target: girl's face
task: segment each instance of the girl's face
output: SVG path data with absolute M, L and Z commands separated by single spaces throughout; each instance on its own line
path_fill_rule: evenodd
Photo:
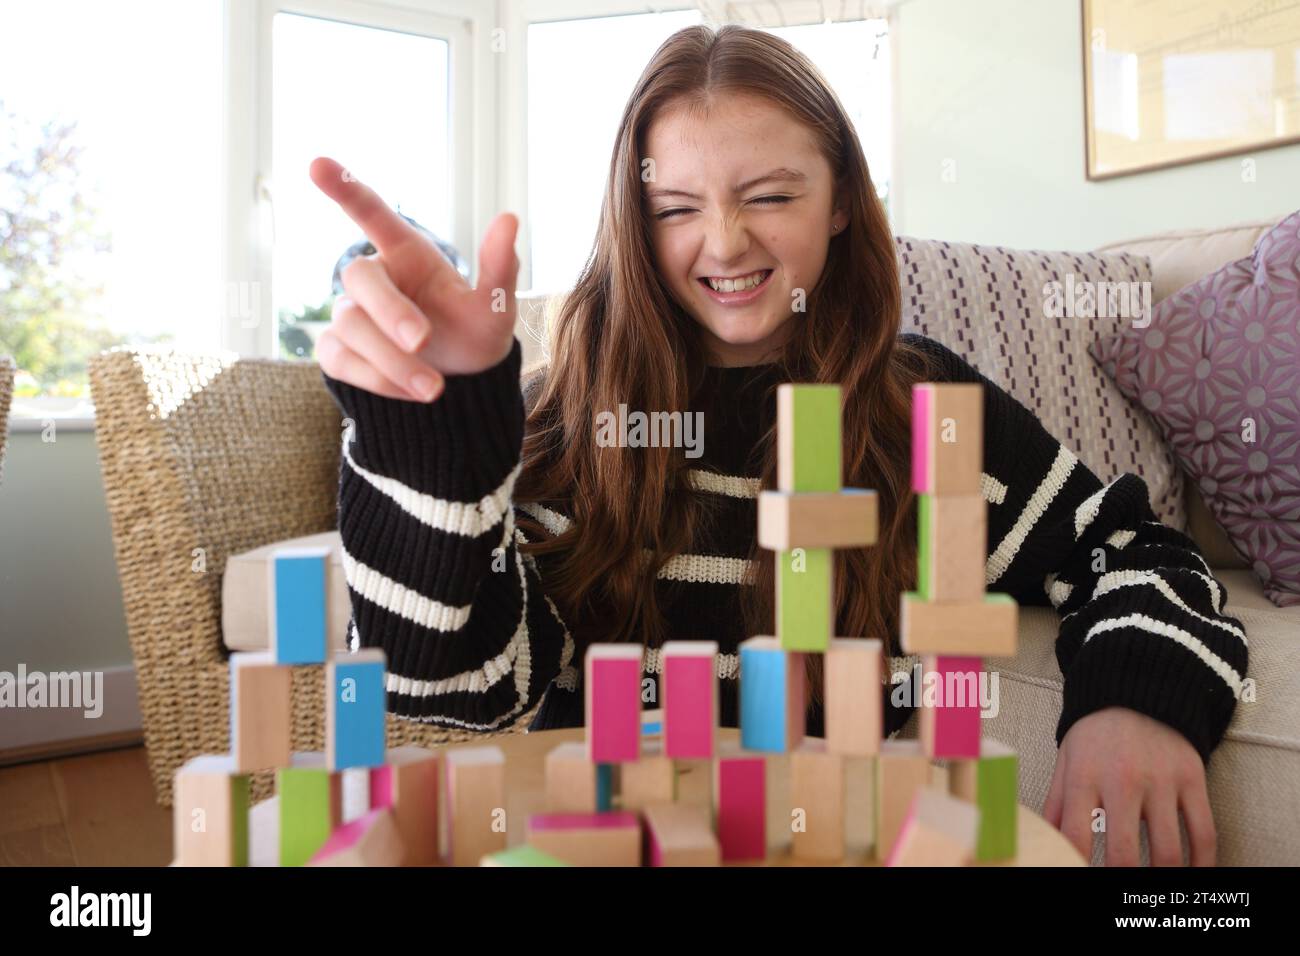
M 646 154 L 642 159 L 643 178 L 654 177 L 644 185 L 657 269 L 681 306 L 702 326 L 714 362 L 724 365 L 749 365 L 772 359 L 792 328 L 791 316 L 817 283 L 825 263 L 829 241 L 847 225 L 847 212 L 837 208 L 832 169 L 814 142 L 813 133 L 767 99 L 743 94 L 722 94 L 703 112 L 670 105 L 653 120 L 646 135 Z

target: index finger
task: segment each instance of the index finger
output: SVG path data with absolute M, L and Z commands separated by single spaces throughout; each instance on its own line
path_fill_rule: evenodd
M 374 191 L 351 175 L 340 163 L 328 157 L 317 157 L 310 165 L 309 174 L 316 186 L 339 205 L 343 210 L 362 230 L 381 254 L 391 254 L 404 244 L 421 238 L 419 233 L 384 202 Z

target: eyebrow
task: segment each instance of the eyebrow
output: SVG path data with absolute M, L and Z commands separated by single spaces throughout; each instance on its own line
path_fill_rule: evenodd
M 736 194 L 742 193 L 757 185 L 768 182 L 780 182 L 801 183 L 806 181 L 806 175 L 798 170 L 782 167 L 770 171 L 762 175 L 739 184 L 733 189 Z M 647 199 L 675 196 L 698 200 L 703 197 L 688 191 L 679 189 L 655 188 L 647 191 Z

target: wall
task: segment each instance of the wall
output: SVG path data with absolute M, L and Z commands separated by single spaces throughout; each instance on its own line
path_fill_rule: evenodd
M 907 235 L 1031 248 L 1089 249 L 1103 243 L 1179 228 L 1211 227 L 1277 216 L 1300 207 L 1300 144 L 1253 152 L 1256 181 L 1242 182 L 1242 155 L 1097 182 L 1087 182 L 1084 150 L 1082 28 L 1079 0 L 909 0 L 897 9 L 894 38 L 897 67 L 896 231 Z M 953 160 L 956 182 L 943 181 L 944 162 Z

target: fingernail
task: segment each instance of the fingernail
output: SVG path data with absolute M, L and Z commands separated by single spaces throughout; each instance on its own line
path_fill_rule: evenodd
M 411 380 L 411 386 L 414 392 L 425 401 L 431 401 L 435 396 L 437 392 L 437 384 L 434 378 L 422 373 L 413 376 Z
M 399 323 L 398 334 L 407 350 L 412 351 L 418 348 L 422 340 L 424 330 L 420 323 L 412 318 Z

